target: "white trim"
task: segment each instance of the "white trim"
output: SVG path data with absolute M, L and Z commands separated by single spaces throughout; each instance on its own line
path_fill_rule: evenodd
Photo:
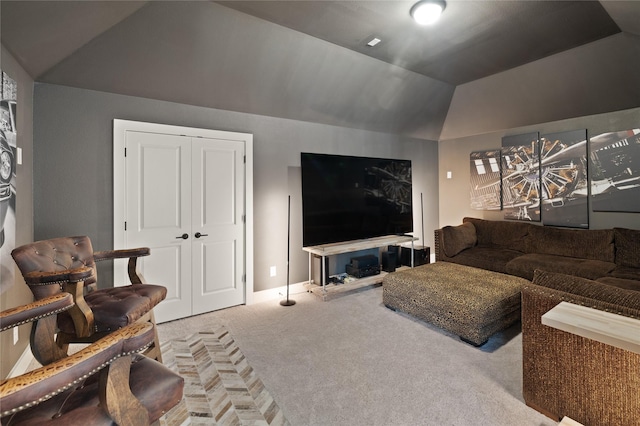
M 29 367 L 35 359 L 32 353 L 29 344 L 25 349 L 25 350 L 22 354 L 9 373 L 7 378 L 11 378 L 19 376 L 29 371 Z
M 254 270 L 253 189 L 253 134 L 233 132 L 134 121 L 113 119 L 113 135 L 114 193 L 113 197 L 114 207 L 114 228 L 113 233 L 114 249 L 122 249 L 127 248 L 125 243 L 126 239 L 124 225 L 126 218 L 125 187 L 126 181 L 124 159 L 124 153 L 126 138 L 126 131 L 138 131 L 150 133 L 158 133 L 188 136 L 236 140 L 242 140 L 245 144 L 246 163 L 245 168 L 245 284 L 245 304 L 253 304 Z M 127 262 L 114 262 L 114 276 L 126 280 L 126 270 Z
M 254 294 L 254 231 L 253 226 L 254 222 L 253 187 L 254 154 L 253 149 L 253 137 L 246 142 L 245 149 L 246 160 L 245 167 L 245 212 L 246 216 L 245 221 L 245 256 L 246 260 L 245 267 L 246 280 L 245 291 L 245 305 L 253 304 Z

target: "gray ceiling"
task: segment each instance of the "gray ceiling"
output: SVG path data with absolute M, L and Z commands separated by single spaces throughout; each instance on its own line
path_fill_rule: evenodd
M 618 33 L 620 29 L 598 1 L 449 1 L 440 21 L 433 26 L 420 26 L 412 22 L 409 12 L 413 2 L 399 1 L 232 1 L 218 3 L 293 29 L 441 81 L 456 85 L 482 78 L 569 49 Z M 375 36 L 383 41 L 374 47 L 368 47 L 366 43 Z
M 448 1 L 441 21 L 426 28 L 413 23 L 408 13 L 413 1 L 186 1 L 1 1 L 1 42 L 35 80 L 211 107 L 397 133 L 436 140 L 456 86 L 508 70 L 621 32 L 640 36 L 640 1 Z M 181 90 L 168 88 L 166 82 L 179 77 Z M 383 41 L 374 48 L 365 45 L 374 35 Z

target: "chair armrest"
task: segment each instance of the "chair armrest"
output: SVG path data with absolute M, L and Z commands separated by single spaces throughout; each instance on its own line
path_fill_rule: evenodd
M 69 313 L 73 320 L 78 337 L 87 337 L 93 335 L 94 323 L 94 319 L 93 312 L 84 299 L 84 281 L 93 275 L 93 269 L 89 267 L 82 267 L 74 269 L 52 272 L 44 272 L 36 271 L 24 274 L 25 281 L 28 285 L 33 286 L 60 284 L 62 291 L 72 295 L 75 306 L 72 306 Z
M 129 258 L 128 265 L 128 274 L 131 284 L 142 284 L 147 282 L 142 275 L 137 269 L 137 258 L 150 255 L 150 249 L 147 247 L 142 247 L 140 248 L 115 250 L 94 252 L 94 260 L 98 261 L 110 259 Z
M 95 251 L 93 254 L 95 261 L 99 261 L 113 259 L 125 258 L 138 257 L 142 257 L 150 255 L 150 249 L 147 247 L 140 247 L 142 248 L 125 249 L 113 250 L 99 251 Z
M 79 267 L 81 268 L 52 272 L 44 272 L 36 271 L 24 274 L 25 281 L 28 285 L 33 286 L 60 284 L 63 291 L 71 294 L 75 305 L 68 311 L 73 320 L 78 337 L 88 337 L 92 335 L 94 330 L 94 316 L 92 311 L 84 299 L 84 280 L 93 276 L 93 269 L 89 267 Z
M 74 269 L 51 272 L 42 272 L 38 271 L 30 272 L 24 275 L 25 282 L 29 285 L 45 285 L 59 283 L 59 284 L 71 282 L 80 282 L 85 280 L 91 276 L 93 272 L 92 268 L 86 266 Z
M 53 315 L 71 308 L 74 304 L 71 294 L 67 293 L 62 293 L 44 298 L 25 305 L 10 309 L 0 312 L 0 331 L 4 331 L 11 328 L 30 322 L 38 320 L 48 316 Z
M 119 358 L 143 350 L 151 344 L 154 338 L 153 325 L 149 323 L 138 323 L 119 329 L 72 355 L 17 377 L 0 381 L 0 398 L 2 402 L 2 409 L 1 416 L 9 415 L 45 401 L 77 384 L 106 367 Z

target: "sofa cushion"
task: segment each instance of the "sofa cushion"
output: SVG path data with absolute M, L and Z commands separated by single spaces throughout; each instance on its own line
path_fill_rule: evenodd
M 468 248 L 475 246 L 477 241 L 475 228 L 472 223 L 464 223 L 457 226 L 446 226 L 442 228 L 443 246 L 444 253 L 447 257 L 451 257 L 455 256 L 462 251 Z
M 640 305 L 640 292 L 613 287 L 605 283 L 559 273 L 536 270 L 534 276 L 533 283 L 537 285 L 577 295 L 623 307 L 637 310 Z
M 524 238 L 528 233 L 530 228 L 535 226 L 525 222 L 496 221 L 465 217 L 463 223 L 471 222 L 475 226 L 478 246 L 501 248 L 525 252 Z
M 640 292 L 640 280 L 629 279 L 613 277 L 608 275 L 607 277 L 603 277 L 596 280 L 598 282 L 604 283 L 618 288 Z
M 530 253 L 518 257 L 507 263 L 506 268 L 507 273 L 532 280 L 536 269 L 551 272 L 563 273 L 594 280 L 601 277 L 605 276 L 615 268 L 615 263 L 611 262 L 605 262 L 597 260 L 545 254 Z
M 564 256 L 576 258 L 597 260 L 605 262 L 615 262 L 614 233 L 612 229 L 597 230 L 552 228 L 543 226 L 532 226 L 526 238 L 526 252 L 531 253 Z
M 508 262 L 517 257 L 524 255 L 521 252 L 513 250 L 499 248 L 483 247 L 476 246 L 463 251 L 454 257 L 446 260 L 454 263 L 502 273 L 507 273 L 506 266 Z
M 640 268 L 640 230 L 636 230 L 621 228 L 614 228 L 615 242 L 615 260 L 616 264 L 626 267 Z
M 612 271 L 611 271 L 609 275 L 616 278 L 630 279 L 635 280 L 640 280 L 640 268 L 634 268 L 622 266 L 618 266 Z

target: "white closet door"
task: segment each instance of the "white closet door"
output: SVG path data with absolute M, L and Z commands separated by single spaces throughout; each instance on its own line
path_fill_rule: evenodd
M 160 284 L 168 288 L 167 298 L 154 310 L 158 323 L 191 315 L 192 309 L 192 237 L 191 211 L 192 207 L 191 188 L 191 138 L 173 135 L 127 131 L 125 136 L 126 162 L 126 246 L 131 248 L 143 246 L 150 247 L 152 255 L 139 259 L 139 267 L 147 282 Z
M 150 247 L 151 255 L 140 259 L 139 267 L 148 282 L 162 285 L 168 288 L 168 296 L 155 309 L 156 319 L 159 323 L 250 302 L 253 291 L 252 219 L 253 215 L 252 190 L 252 135 L 248 134 L 121 120 L 114 120 L 114 248 Z M 125 261 L 113 263 L 115 276 L 125 285 Z
M 245 237 L 244 212 L 244 142 L 235 140 L 196 138 L 192 140 L 192 230 L 194 237 L 192 241 L 193 277 L 193 315 L 240 304 L 244 301 L 244 242 Z

